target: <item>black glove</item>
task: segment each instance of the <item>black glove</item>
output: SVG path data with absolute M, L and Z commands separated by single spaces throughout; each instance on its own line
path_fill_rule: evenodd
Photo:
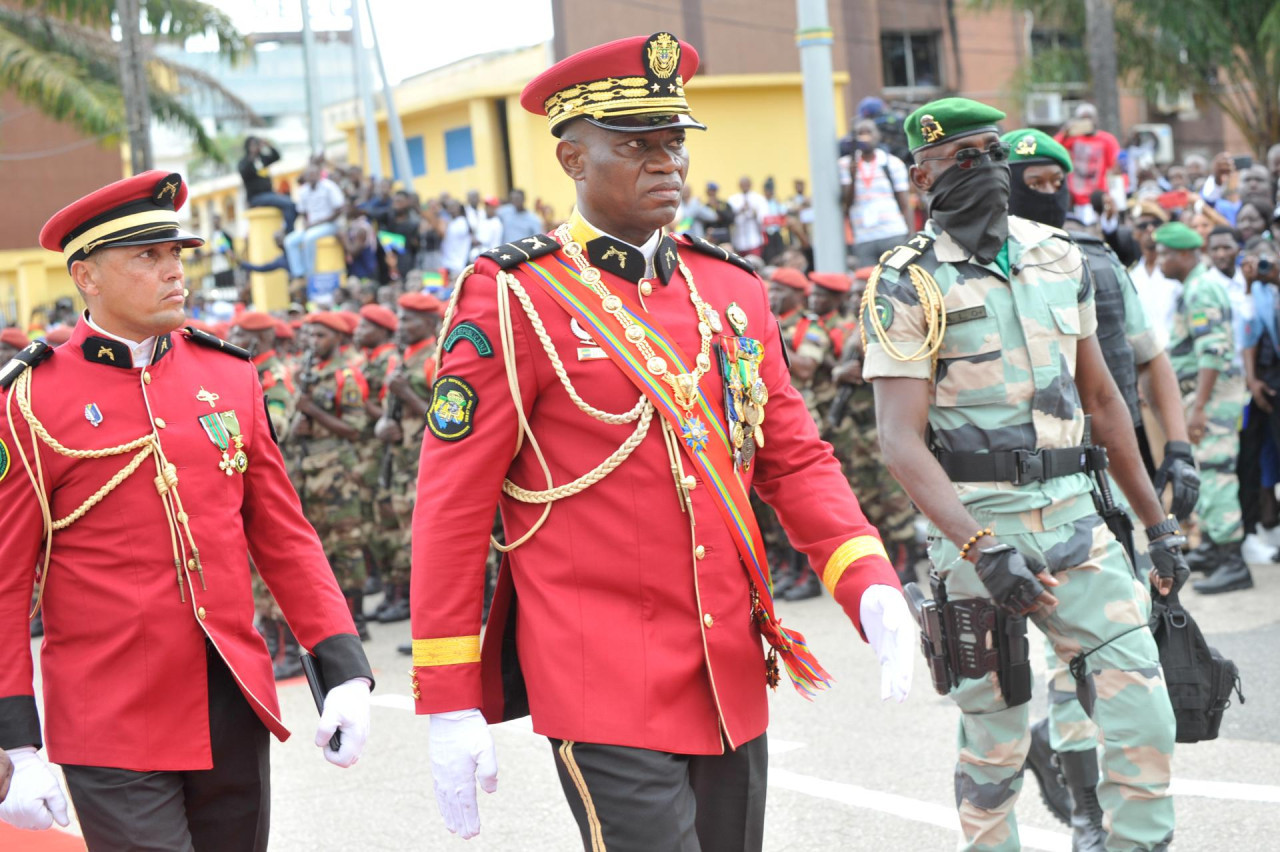
M 1153 482 L 1157 495 L 1161 495 L 1166 484 L 1171 482 L 1173 489 L 1171 511 L 1180 521 L 1188 518 L 1195 507 L 1199 494 L 1200 482 L 1190 444 L 1182 441 L 1170 441 L 1165 444 L 1163 461 L 1156 473 Z
M 1173 585 L 1170 594 L 1176 594 L 1188 579 L 1190 571 L 1182 551 L 1187 542 L 1186 536 L 1179 534 L 1165 536 L 1149 543 L 1148 553 L 1158 577 L 1162 579 L 1173 579 Z
M 1010 614 L 1021 615 L 1037 605 L 1037 598 L 1046 591 L 1023 557 L 1012 545 L 999 544 L 982 550 L 975 566 L 978 576 L 990 594 L 994 603 Z

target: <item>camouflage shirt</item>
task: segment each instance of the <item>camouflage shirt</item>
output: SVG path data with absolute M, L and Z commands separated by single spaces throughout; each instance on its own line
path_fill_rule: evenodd
M 1235 347 L 1232 328 L 1230 297 L 1216 275 L 1211 274 L 1205 265 L 1199 264 L 1194 268 L 1185 281 L 1175 314 L 1169 345 L 1170 360 L 1185 394 L 1189 385 L 1193 387 L 1200 369 L 1213 369 L 1226 376 L 1236 376 L 1238 372 L 1233 363 Z
M 279 440 L 284 440 L 292 421 L 296 404 L 297 392 L 285 363 L 273 349 L 255 356 L 253 362 L 257 368 L 272 426 Z
M 1083 274 L 1081 253 L 1064 232 L 1010 215 L 1007 254 L 1009 275 L 995 262 L 982 265 L 931 221 L 921 233 L 932 239 L 920 255 L 899 248 L 882 263 L 873 306 L 888 339 L 903 354 L 915 353 L 926 337 L 925 315 L 908 271 L 912 263 L 935 277 L 943 299 L 947 325 L 935 364 L 929 360 L 896 360 L 879 341 L 867 318 L 867 347 L 863 374 L 867 381 L 882 377 L 918 378 L 930 382 L 929 426 L 934 449 L 979 452 L 1064 448 L 1081 445 L 1085 418 L 1074 379 L 1078 341 L 1095 334 L 1097 324 L 1090 279 Z M 998 533 L 1022 531 L 1027 523 L 1016 514 L 1041 509 L 1045 528 L 1071 522 L 1093 512 L 1090 481 L 1085 473 L 1020 485 L 1004 482 L 954 484 L 959 498 L 980 517 L 988 517 Z

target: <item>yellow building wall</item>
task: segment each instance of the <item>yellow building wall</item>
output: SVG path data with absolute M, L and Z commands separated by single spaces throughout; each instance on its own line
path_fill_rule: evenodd
M 59 297 L 70 296 L 77 308 L 83 308 L 83 303 L 68 273 L 62 255 L 37 248 L 31 249 L 0 251 L 0 312 L 6 325 L 16 325 L 26 330 L 37 310 L 48 310 Z

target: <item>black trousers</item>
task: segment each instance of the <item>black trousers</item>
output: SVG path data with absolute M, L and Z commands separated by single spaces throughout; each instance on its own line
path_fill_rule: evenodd
M 766 734 L 721 755 L 684 755 L 633 748 L 551 739 L 559 778 L 588 852 L 758 852 L 762 849 L 768 761 Z
M 269 734 L 244 697 L 224 662 L 210 644 L 207 648 L 210 734 L 213 764 L 212 770 L 144 772 L 104 767 L 63 765 L 66 781 L 90 852 L 266 852 L 270 813 Z
M 1252 400 L 1248 405 L 1246 422 L 1240 434 L 1236 473 L 1238 478 L 1243 531 L 1247 534 L 1254 533 L 1261 518 L 1261 453 L 1266 436 L 1270 434 L 1277 448 L 1280 448 L 1280 398 L 1270 413 L 1264 412 Z

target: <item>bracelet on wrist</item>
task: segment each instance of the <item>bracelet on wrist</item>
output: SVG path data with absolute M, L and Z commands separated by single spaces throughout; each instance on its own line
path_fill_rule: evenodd
M 980 539 L 987 536 L 995 537 L 992 529 L 988 527 L 980 529 L 972 535 L 960 549 L 960 555 L 962 559 L 966 559 L 970 550 L 976 543 Z

